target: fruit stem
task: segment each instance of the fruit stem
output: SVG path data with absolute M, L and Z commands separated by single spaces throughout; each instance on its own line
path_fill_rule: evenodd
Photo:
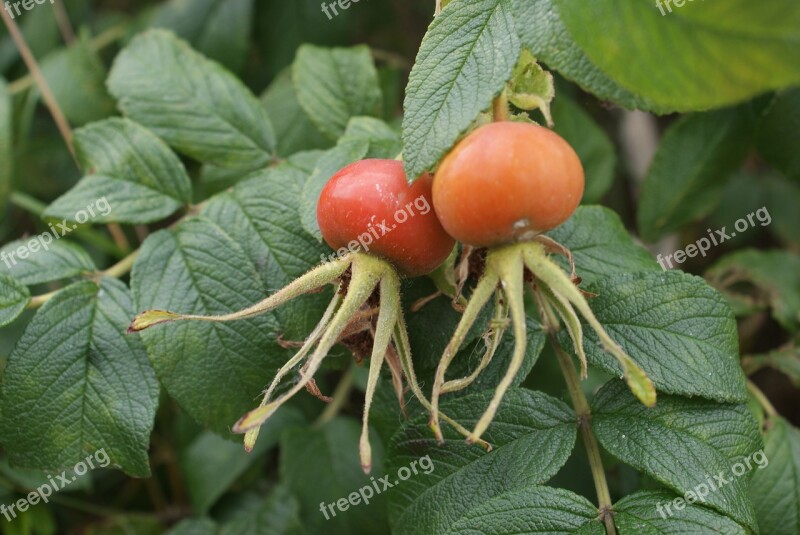
M 493 113 L 493 121 L 498 122 L 507 121 L 509 120 L 508 105 L 508 100 L 505 88 L 503 90 L 493 101 L 492 109 Z
M 583 392 L 578 375 L 570 357 L 560 346 L 554 334 L 550 331 L 549 336 L 563 374 L 578 420 L 579 426 L 587 454 L 596 491 L 601 518 L 609 535 L 616 535 L 616 529 L 613 519 L 613 508 L 608 485 L 600 454 L 599 446 L 591 428 L 591 410 L 587 399 Z

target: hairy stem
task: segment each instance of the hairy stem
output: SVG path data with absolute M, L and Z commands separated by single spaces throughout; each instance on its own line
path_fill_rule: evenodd
M 588 401 L 583 392 L 577 372 L 569 356 L 560 346 L 552 331 L 549 335 L 567 386 L 576 414 L 587 454 L 598 499 L 598 507 L 600 511 L 602 520 L 609 535 L 616 535 L 616 529 L 613 518 L 613 513 L 611 497 L 597 441 L 591 429 L 591 411 Z
M 557 264 L 548 258 L 543 245 L 539 243 L 532 242 L 522 244 L 525 263 L 528 268 L 536 277 L 547 285 L 554 294 L 559 295 L 571 303 L 574 308 L 583 316 L 599 338 L 605 350 L 615 357 L 621 366 L 625 380 L 633 394 L 646 406 L 651 407 L 656 404 L 656 391 L 652 381 L 640 366 L 628 356 L 625 352 L 609 335 L 594 315 L 586 300 L 576 286 Z

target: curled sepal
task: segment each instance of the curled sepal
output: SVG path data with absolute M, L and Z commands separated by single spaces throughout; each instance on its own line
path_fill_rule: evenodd
M 286 392 L 275 400 L 265 403 L 242 417 L 232 428 L 234 433 L 244 433 L 261 425 L 281 406 L 309 383 L 318 370 L 324 358 L 338 341 L 351 320 L 365 303 L 386 271 L 394 269 L 384 261 L 365 254 L 357 253 L 351 256 L 351 276 L 347 291 L 341 305 L 325 328 L 324 332 L 300 375 L 300 379 Z
M 435 374 L 431 399 L 431 405 L 430 426 L 438 442 L 443 443 L 443 435 L 440 428 L 439 419 L 440 415 L 439 408 L 439 400 L 445 381 L 445 375 L 448 368 L 464 341 L 471 327 L 477 320 L 482 309 L 491 297 L 499 281 L 499 274 L 494 270 L 494 266 L 487 262 L 486 271 L 473 292 L 450 341 L 446 347 Z
M 327 262 L 311 270 L 271 296 L 252 306 L 237 312 L 228 314 L 208 316 L 185 314 L 159 310 L 151 310 L 143 312 L 136 316 L 128 329 L 129 333 L 143 330 L 159 324 L 177 321 L 187 321 L 226 322 L 249 318 L 272 310 L 299 296 L 313 291 L 335 281 L 345 272 L 352 262 L 353 255 L 347 255 L 332 262 Z
M 372 464 L 372 450 L 369 440 L 368 417 L 380 375 L 380 371 L 385 357 L 391 343 L 394 331 L 400 311 L 400 284 L 397 275 L 391 270 L 386 272 L 380 282 L 380 308 L 374 333 L 374 338 L 364 402 L 362 433 L 360 438 L 359 449 L 362 468 L 367 475 L 371 470 Z
M 656 393 L 654 385 L 643 369 L 628 356 L 624 351 L 608 334 L 594 315 L 585 298 L 581 292 L 559 266 L 549 259 L 542 244 L 534 242 L 520 244 L 522 248 L 526 267 L 554 293 L 566 299 L 586 320 L 598 336 L 605 350 L 612 354 L 619 362 L 625 379 L 631 391 L 643 404 L 649 407 L 654 406 L 656 402 Z
M 463 378 L 450 380 L 444 383 L 440 389 L 442 394 L 461 390 L 471 385 L 478 377 L 483 370 L 490 364 L 500 345 L 503 336 L 509 325 L 508 308 L 507 301 L 503 298 L 502 294 L 499 290 L 495 292 L 495 312 L 490 324 L 490 330 L 484 337 L 486 344 L 486 350 L 477 367 L 468 376 Z
M 527 345 L 527 328 L 524 304 L 523 262 L 521 252 L 514 246 L 494 251 L 487 258 L 487 264 L 496 264 L 495 270 L 499 273 L 501 285 L 510 310 L 515 341 L 514 350 L 507 370 L 497 387 L 488 407 L 475 426 L 466 442 L 473 443 L 480 439 L 494 418 L 503 398 L 523 364 Z
M 581 378 L 585 380 L 588 376 L 588 365 L 586 356 L 583 345 L 583 332 L 581 323 L 574 309 L 567 299 L 560 295 L 553 292 L 544 284 L 540 282 L 535 288 L 542 293 L 544 297 L 552 308 L 556 310 L 559 316 L 563 322 L 570 337 L 572 339 L 573 345 L 581 363 Z

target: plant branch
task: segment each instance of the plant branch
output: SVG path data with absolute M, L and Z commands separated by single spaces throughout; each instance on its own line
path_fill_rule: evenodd
M 608 485 L 603 466 L 598 443 L 591 429 L 591 410 L 587 399 L 583 392 L 578 375 L 570 357 L 560 346 L 552 330 L 549 335 L 567 385 L 568 389 L 578 420 L 581 433 L 591 469 L 596 491 L 601 518 L 609 535 L 616 535 L 616 529 L 613 518 L 613 508 Z
M 777 417 L 779 414 L 768 398 L 760 388 L 751 380 L 747 379 L 746 385 L 748 390 L 756 399 L 769 417 Z
M 27 194 L 15 191 L 10 194 L 9 201 L 14 205 L 39 217 L 41 217 L 46 208 L 46 204 Z
M 76 40 L 76 36 L 64 5 L 63 1 L 59 0 L 54 3 L 54 8 L 57 22 L 59 29 L 66 44 L 70 47 Z
M 72 157 L 78 163 L 72 140 L 72 132 L 68 122 L 57 102 L 37 62 L 24 37 L 20 31 L 16 23 L 5 10 L 0 10 L 0 14 L 8 30 L 11 37 L 19 51 L 49 110 L 63 138 Z
M 124 35 L 126 28 L 126 24 L 119 24 L 108 29 L 103 32 L 90 41 L 89 48 L 94 51 L 99 51 L 115 42 Z M 16 80 L 8 85 L 9 92 L 13 95 L 24 91 L 33 86 L 34 81 L 32 76 L 28 74 Z
M 57 290 L 41 295 L 32 297 L 30 301 L 26 307 L 26 309 L 31 310 L 40 308 L 44 304 L 55 296 L 61 290 Z
M 123 231 L 121 226 L 117 223 L 107 223 L 106 227 L 111 235 L 113 240 L 117 247 L 127 253 L 131 250 L 131 245 Z
M 128 273 L 131 269 L 140 252 L 139 248 L 137 249 L 113 266 L 99 273 L 100 277 L 118 278 Z

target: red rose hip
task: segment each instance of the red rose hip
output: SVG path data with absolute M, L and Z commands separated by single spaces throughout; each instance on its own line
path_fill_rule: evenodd
M 335 174 L 322 190 L 317 208 L 318 223 L 323 236 L 329 246 L 341 252 L 361 250 L 387 259 L 407 276 L 418 276 L 431 272 L 445 260 L 454 246 L 454 241 L 443 228 L 436 216 L 431 203 L 432 178 L 428 173 L 409 185 L 400 160 L 366 159 L 349 165 Z

